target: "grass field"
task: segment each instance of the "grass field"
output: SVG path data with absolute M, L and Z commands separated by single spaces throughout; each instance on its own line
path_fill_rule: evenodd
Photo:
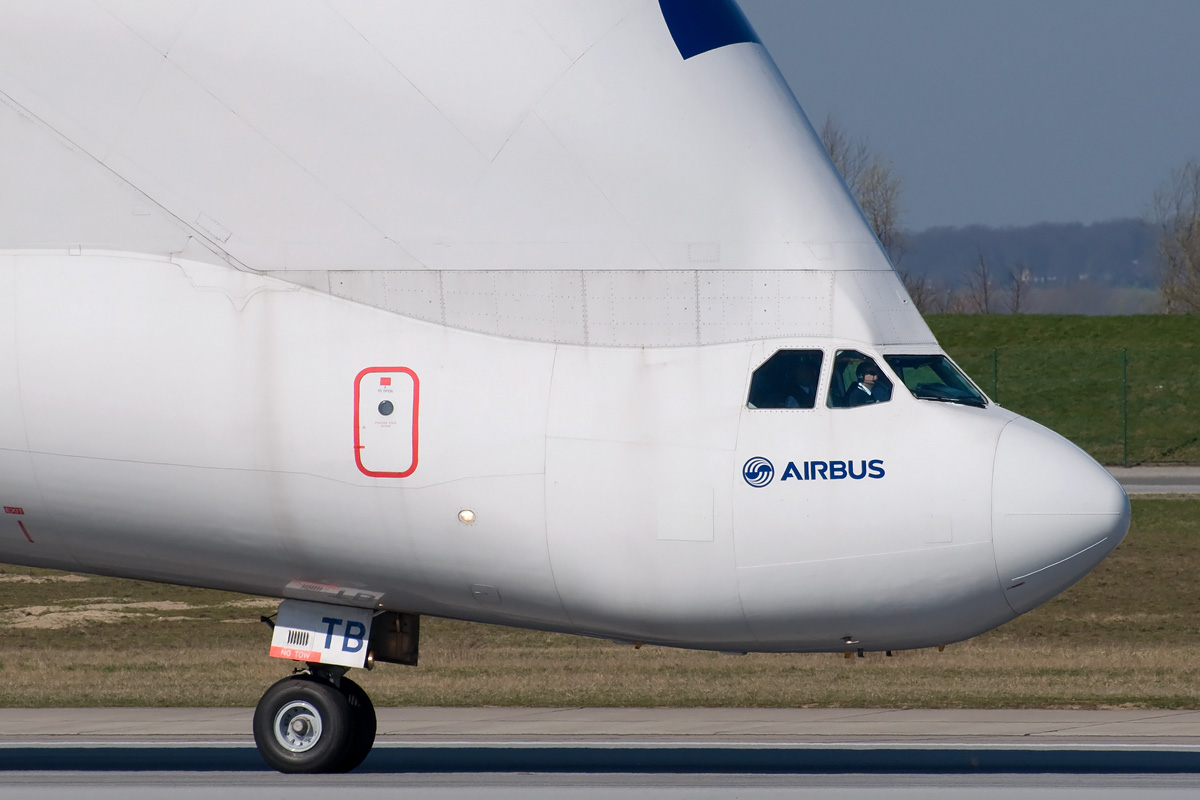
M 926 318 L 941 343 L 982 389 L 998 402 L 1063 434 L 1105 464 L 1138 463 L 1200 463 L 1200 416 L 1189 411 L 1200 396 L 1200 315 L 1105 317 L 1029 315 L 945 315 Z M 1127 380 L 1123 401 L 1123 370 Z
M 1200 707 L 1200 595 L 1194 584 L 1200 569 L 1200 498 L 1134 499 L 1133 529 L 1122 545 L 1096 571 L 1054 601 L 993 632 L 940 653 L 933 649 L 847 659 L 837 655 L 726 655 L 648 647 L 637 649 L 602 641 L 424 618 L 420 667 L 385 666 L 355 675 L 379 705 L 982 707 Z M 0 573 L 0 706 L 248 706 L 291 665 L 266 656 L 269 632 L 257 617 L 273 610 L 275 602 L 241 595 L 4 566 Z

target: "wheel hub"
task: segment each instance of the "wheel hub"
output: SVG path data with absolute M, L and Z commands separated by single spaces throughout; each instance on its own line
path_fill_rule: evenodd
M 322 724 L 320 714 L 313 705 L 304 701 L 293 701 L 283 706 L 276 714 L 274 728 L 275 738 L 282 747 L 294 753 L 305 752 L 315 746 L 320 739 L 322 732 Z

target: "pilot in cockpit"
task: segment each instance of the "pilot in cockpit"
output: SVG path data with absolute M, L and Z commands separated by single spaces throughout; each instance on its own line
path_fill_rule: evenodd
M 846 394 L 846 405 L 852 407 L 881 402 L 887 399 L 883 394 L 883 387 L 878 384 L 880 376 L 878 368 L 871 360 L 860 363 L 856 371 L 857 382 Z

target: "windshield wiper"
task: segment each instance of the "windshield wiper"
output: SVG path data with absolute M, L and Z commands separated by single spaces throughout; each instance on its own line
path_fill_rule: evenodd
M 930 400 L 938 402 L 944 402 L 968 405 L 974 407 L 985 408 L 987 403 L 967 398 L 953 398 L 942 396 L 921 394 L 917 394 L 916 397 L 922 400 Z

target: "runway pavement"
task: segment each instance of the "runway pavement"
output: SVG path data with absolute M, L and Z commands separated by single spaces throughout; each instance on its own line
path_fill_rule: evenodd
M 1001 798 L 1018 791 L 1027 798 L 1194 797 L 1200 788 L 1200 711 L 1104 710 L 653 709 L 381 708 L 376 748 L 355 774 L 334 776 L 284 776 L 267 769 L 252 745 L 250 709 L 116 709 L 0 709 L 0 797 L 95 798 L 208 797 L 218 786 L 223 800 L 338 797 L 537 798 L 587 798 L 852 797 L 866 788 L 900 798 Z
M 573 738 L 644 739 L 656 741 L 708 739 L 715 741 L 773 738 L 817 742 L 861 739 L 908 741 L 963 738 L 993 740 L 1065 738 L 1081 742 L 1149 742 L 1200 745 L 1200 710 L 884 709 L 776 708 L 490 708 L 403 707 L 377 709 L 379 739 L 394 742 L 569 739 Z M 0 745 L 36 740 L 101 742 L 160 736 L 175 739 L 249 740 L 253 709 L 246 708 L 0 708 Z
M 1138 466 L 1129 468 L 1109 467 L 1108 471 L 1121 483 L 1127 493 L 1131 496 L 1165 494 L 1200 494 L 1200 467 L 1178 466 Z
M 375 749 L 362 769 L 367 772 L 731 772 L 1027 772 L 1031 771 L 1200 773 L 1200 711 L 1102 710 L 651 709 L 391 708 L 378 710 L 379 732 Z M 83 769 L 87 771 L 204 770 L 241 771 L 262 769 L 250 736 L 251 709 L 0 709 L 0 770 Z

